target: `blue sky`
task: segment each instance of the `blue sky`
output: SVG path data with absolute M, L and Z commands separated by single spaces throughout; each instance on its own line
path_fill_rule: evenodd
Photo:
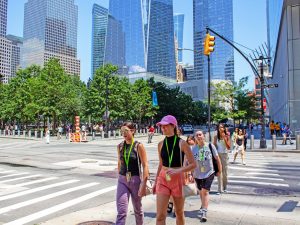
M 266 0 L 233 0 L 234 41 L 242 44 L 252 49 L 256 48 L 266 41 L 267 37 L 266 14 Z M 81 78 L 84 82 L 89 78 L 91 69 L 91 42 L 92 20 L 92 7 L 94 3 L 96 3 L 105 7 L 108 7 L 108 0 L 75 0 L 75 2 L 78 6 L 78 57 L 81 61 Z M 28 0 L 8 0 L 8 22 L 7 33 L 19 36 L 23 36 L 24 3 Z M 174 13 L 185 13 L 184 41 L 183 47 L 187 48 L 193 48 L 193 0 L 174 0 Z M 254 86 L 254 77 L 250 67 L 240 55 L 235 51 L 235 79 L 237 80 L 244 76 L 251 76 L 247 87 L 252 90 Z M 183 61 L 187 63 L 193 64 L 193 56 L 192 52 L 185 51 L 183 54 Z

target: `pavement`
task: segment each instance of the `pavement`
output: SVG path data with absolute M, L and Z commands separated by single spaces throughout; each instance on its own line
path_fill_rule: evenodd
M 216 224 L 229 225 L 233 224 L 250 225 L 272 224 L 293 225 L 300 224 L 300 206 L 298 197 L 290 196 L 268 196 L 246 195 L 241 195 L 226 193 L 219 195 L 211 194 L 208 212 L 208 220 L 205 224 Z M 116 213 L 115 201 L 110 203 L 89 209 L 76 212 L 41 223 L 40 225 L 76 225 L 84 222 L 93 221 L 103 221 L 112 222 L 109 224 L 114 224 Z M 198 196 L 193 196 L 186 199 L 185 204 L 185 217 L 187 225 L 193 225 L 200 222 L 198 215 L 198 213 L 200 206 L 200 201 Z M 143 198 L 144 220 L 144 224 L 153 225 L 157 223 L 155 219 L 156 215 L 155 202 L 156 196 L 152 195 Z M 135 224 L 134 212 L 130 203 L 126 224 L 131 225 Z M 166 224 L 171 225 L 176 224 L 176 220 L 171 213 L 167 218 Z M 96 225 L 101 223 L 95 223 L 90 224 Z

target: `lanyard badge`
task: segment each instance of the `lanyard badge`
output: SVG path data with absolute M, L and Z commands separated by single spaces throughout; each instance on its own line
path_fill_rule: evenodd
M 129 160 L 133 145 L 134 141 L 134 139 L 132 139 L 132 142 L 128 153 L 127 154 L 126 144 L 125 142 L 124 149 L 124 159 L 126 166 L 127 170 L 126 174 L 126 178 L 127 182 L 130 182 L 131 178 L 131 172 L 128 171 L 129 164 Z
M 174 149 L 177 138 L 176 134 L 174 140 L 172 150 L 172 152 L 170 156 L 168 145 L 167 139 L 166 137 L 165 142 L 167 150 L 169 162 L 169 167 L 170 169 L 173 157 Z M 166 181 L 171 181 L 171 176 L 168 174 L 166 174 Z

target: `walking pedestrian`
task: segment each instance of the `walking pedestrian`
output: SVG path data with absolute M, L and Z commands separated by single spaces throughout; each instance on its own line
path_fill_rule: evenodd
M 50 144 L 50 132 L 48 128 L 49 127 L 45 128 L 45 134 L 46 144 Z
M 239 153 L 241 154 L 242 162 L 243 165 L 246 165 L 245 159 L 244 144 L 244 137 L 242 129 L 239 129 L 238 131 L 238 135 L 236 137 L 236 144 L 234 152 L 234 158 L 233 163 L 237 162 L 236 161 L 236 158 Z
M 225 126 L 223 123 L 219 123 L 217 129 L 217 135 L 214 136 L 214 140 L 213 143 L 217 150 L 222 166 L 222 174 L 221 172 L 219 177 L 218 175 L 218 190 L 217 194 L 219 194 L 223 192 L 227 192 L 227 186 L 228 180 L 227 176 L 228 160 L 228 150 L 229 152 L 231 146 L 230 142 L 230 138 L 228 136 L 226 132 Z
M 167 114 L 157 125 L 161 127 L 161 129 L 165 137 L 163 141 L 159 142 L 158 147 L 159 165 L 153 191 L 157 194 L 156 203 L 157 212 L 156 219 L 156 225 L 166 225 L 167 208 L 170 197 L 173 198 L 176 217 L 176 224 L 181 225 L 185 224 L 184 211 L 184 201 L 185 199 L 183 195 L 183 173 L 193 170 L 196 166 L 196 164 L 189 146 L 184 140 L 177 136 L 177 121 L 175 117 Z M 186 157 L 189 163 L 187 166 L 183 166 L 184 155 Z
M 214 145 L 210 143 L 205 143 L 205 136 L 203 131 L 197 131 L 195 136 L 196 144 L 193 148 L 193 154 L 195 159 L 197 163 L 197 167 L 194 171 L 194 178 L 198 189 L 200 193 L 201 207 L 199 211 L 200 217 L 201 222 L 207 222 L 207 216 L 209 200 L 209 193 L 213 180 L 214 180 L 215 172 L 213 164 L 213 156 L 217 160 L 218 168 L 219 172 L 215 175 L 219 176 L 222 172 L 222 168 L 221 161 L 218 155 L 218 153 Z
M 145 148 L 139 141 L 134 140 L 135 126 L 132 122 L 125 122 L 121 128 L 121 132 L 125 140 L 118 145 L 118 168 L 119 174 L 117 188 L 116 200 L 117 212 L 116 225 L 125 225 L 127 216 L 129 200 L 131 196 L 131 199 L 134 209 L 136 224 L 138 225 L 143 225 L 144 214 L 142 208 L 142 202 L 141 204 L 142 197 L 146 195 L 146 184 L 149 174 L 147 157 Z M 142 166 L 142 170 L 140 168 L 140 163 Z M 143 174 L 139 174 L 141 170 Z
M 274 120 L 272 120 L 269 126 L 270 130 L 270 132 L 271 136 L 275 134 L 275 125 Z
M 155 129 L 153 125 L 150 125 L 148 129 L 148 143 L 151 143 L 152 141 L 152 139 L 154 135 Z

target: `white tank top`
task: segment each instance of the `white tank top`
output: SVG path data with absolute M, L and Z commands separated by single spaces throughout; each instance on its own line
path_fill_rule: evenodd
M 226 145 L 224 140 L 218 140 L 217 138 L 217 147 L 216 145 L 218 153 L 227 153 L 227 150 Z

